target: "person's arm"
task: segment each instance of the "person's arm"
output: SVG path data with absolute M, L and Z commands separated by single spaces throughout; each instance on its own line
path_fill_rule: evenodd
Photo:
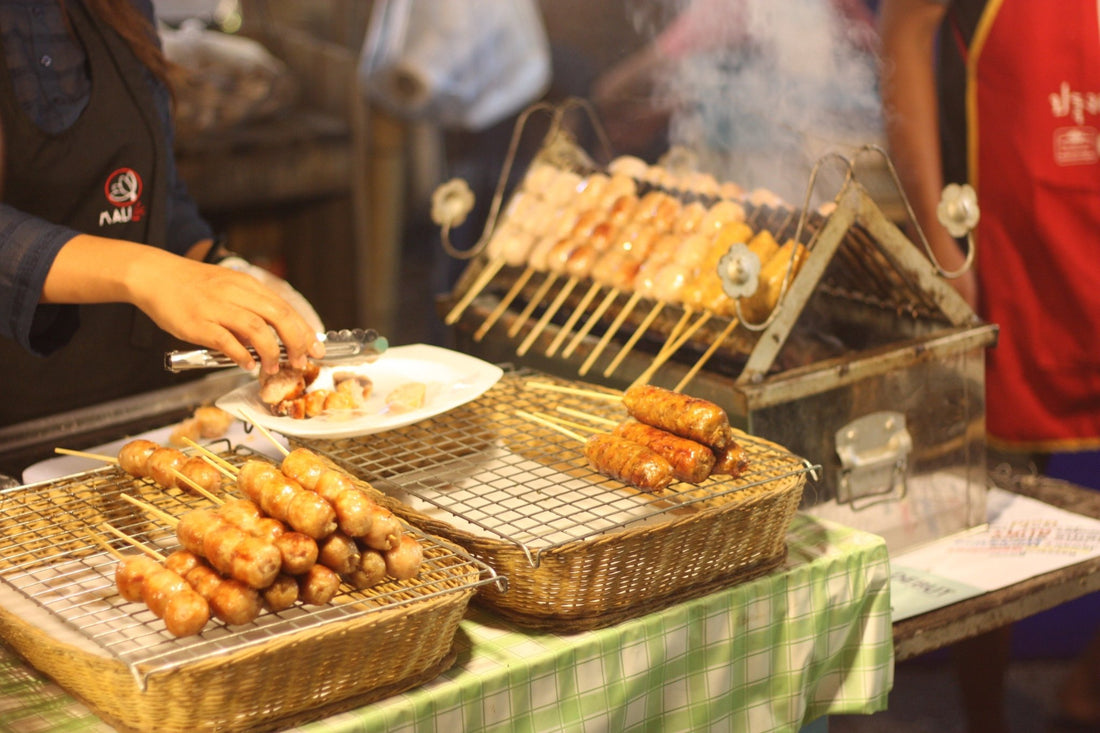
M 273 329 L 286 347 L 290 364 L 303 367 L 307 356 L 321 357 L 324 351 L 313 329 L 289 304 L 253 276 L 186 258 L 146 245 L 79 233 L 60 248 L 47 274 L 41 292 L 41 303 L 93 303 L 124 302 L 133 304 L 152 318 L 161 328 L 183 340 L 227 353 L 241 368 L 250 369 L 256 365 L 245 346 L 252 346 L 259 355 L 265 372 L 277 371 L 279 360 L 279 344 Z
M 944 185 L 939 127 L 939 109 L 934 69 L 936 37 L 946 11 L 945 5 L 931 0 L 883 0 L 880 13 L 880 32 L 882 48 L 881 88 L 888 147 L 903 186 L 921 228 L 938 262 L 947 271 L 957 270 L 965 260 L 965 254 L 939 221 L 936 212 Z M 949 281 L 974 308 L 977 303 L 977 283 L 972 269 L 959 277 Z

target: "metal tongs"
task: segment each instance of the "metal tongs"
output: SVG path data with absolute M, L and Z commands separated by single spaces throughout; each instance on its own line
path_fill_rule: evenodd
M 344 329 L 339 331 L 331 330 L 317 337 L 325 344 L 326 356 L 312 361 L 319 364 L 333 364 L 350 365 L 373 362 L 388 348 L 388 340 L 373 329 Z M 235 362 L 223 353 L 215 350 L 200 349 L 198 350 L 172 351 L 165 354 L 165 369 L 171 372 L 199 369 L 219 368 L 235 366 Z M 286 357 L 285 347 L 280 346 L 280 354 L 282 358 Z M 250 348 L 253 357 L 259 362 L 259 356 Z

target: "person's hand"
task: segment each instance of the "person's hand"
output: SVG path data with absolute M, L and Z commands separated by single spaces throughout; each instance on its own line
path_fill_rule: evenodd
M 324 348 L 317 338 L 317 328 L 282 297 L 250 273 L 199 262 L 150 249 L 135 265 L 128 281 L 133 302 L 166 331 L 185 341 L 221 351 L 246 370 L 254 368 L 255 362 L 246 347 L 251 346 L 260 357 L 263 370 L 269 373 L 277 372 L 280 358 L 279 341 L 285 346 L 289 363 L 298 368 L 304 367 L 308 357 L 320 358 L 324 353 Z

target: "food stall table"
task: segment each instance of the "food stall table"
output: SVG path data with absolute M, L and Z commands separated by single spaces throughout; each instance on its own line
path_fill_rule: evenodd
M 879 537 L 798 514 L 791 525 L 787 562 L 774 573 L 604 629 L 570 634 L 530 632 L 474 607 L 461 623 L 456 641 L 458 660 L 454 667 L 417 689 L 301 726 L 317 733 L 358 730 L 630 730 L 655 725 L 667 729 L 787 730 L 829 714 L 869 713 L 884 709 L 893 680 L 893 643 L 890 620 L 889 565 L 885 543 Z M 0 716 L 12 730 L 111 730 L 73 698 L 0 645 Z

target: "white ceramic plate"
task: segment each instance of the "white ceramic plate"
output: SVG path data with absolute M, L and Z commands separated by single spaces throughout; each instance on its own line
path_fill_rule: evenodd
M 450 410 L 476 398 L 493 386 L 504 373 L 500 367 L 468 355 L 426 344 L 415 344 L 390 348 L 373 363 L 345 367 L 325 365 L 310 389 L 331 389 L 334 372 L 351 372 L 369 377 L 373 384 L 372 393 L 362 407 L 344 414 L 322 414 L 315 417 L 300 419 L 275 416 L 259 398 L 259 383 L 255 382 L 240 387 L 217 400 L 218 407 L 272 431 L 292 436 L 334 439 L 377 433 L 405 426 Z M 407 382 L 421 382 L 427 386 L 423 407 L 410 411 L 395 413 L 386 408 L 385 398 L 395 388 Z

